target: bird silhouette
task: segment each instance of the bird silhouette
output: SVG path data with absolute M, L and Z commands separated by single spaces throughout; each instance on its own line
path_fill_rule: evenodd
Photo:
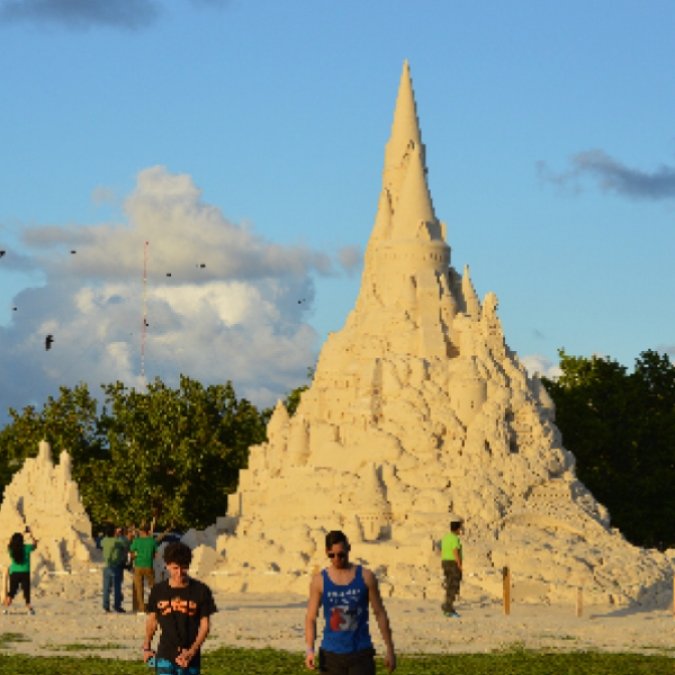
M 45 338 L 45 349 L 46 351 L 50 350 L 54 341 L 54 338 L 52 334 L 48 334 Z
M 0 250 L 0 258 L 4 256 L 6 253 L 6 251 L 4 250 Z

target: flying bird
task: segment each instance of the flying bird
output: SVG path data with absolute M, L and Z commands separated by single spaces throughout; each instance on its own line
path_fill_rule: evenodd
M 46 351 L 50 350 L 54 341 L 54 338 L 52 334 L 48 334 L 45 338 L 45 349 Z
M 0 250 L 0 258 L 4 256 L 6 253 L 6 251 L 4 250 Z
M 70 251 L 71 255 L 73 255 L 77 253 L 77 251 L 76 250 L 72 250 Z
M 166 272 L 166 277 L 171 277 L 172 275 L 171 271 L 170 273 L 169 271 L 167 274 Z

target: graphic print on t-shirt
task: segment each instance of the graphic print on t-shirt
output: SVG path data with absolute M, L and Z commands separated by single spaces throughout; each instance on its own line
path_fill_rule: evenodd
M 163 615 L 167 615 L 173 612 L 195 616 L 197 612 L 197 604 L 194 600 L 189 600 L 178 597 L 175 597 L 170 600 L 159 600 L 157 603 L 158 614 Z
M 345 588 L 335 587 L 326 592 L 326 602 L 330 612 L 329 621 L 331 630 L 338 632 L 356 631 L 358 627 L 359 618 L 363 610 L 359 605 L 360 593 L 358 588 L 349 587 Z
M 341 605 L 331 607 L 330 626 L 333 631 L 355 631 L 358 624 L 358 615 L 360 611 L 360 608 L 350 607 L 347 605 Z

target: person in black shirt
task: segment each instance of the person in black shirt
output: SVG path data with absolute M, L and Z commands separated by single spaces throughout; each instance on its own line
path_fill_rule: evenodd
M 143 659 L 145 663 L 155 656 L 157 672 L 161 675 L 200 675 L 200 649 L 209 632 L 211 615 L 217 611 L 211 590 L 207 585 L 187 575 L 192 556 L 192 550 L 184 543 L 176 542 L 166 546 L 163 555 L 169 578 L 153 587 L 146 608 L 147 615 L 143 648 Z M 152 641 L 158 625 L 162 631 L 156 653 L 152 648 Z

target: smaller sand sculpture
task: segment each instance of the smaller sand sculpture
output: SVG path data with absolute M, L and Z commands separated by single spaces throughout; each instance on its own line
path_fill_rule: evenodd
M 32 586 L 49 573 L 67 573 L 79 565 L 91 561 L 94 549 L 91 533 L 91 524 L 80 499 L 78 487 L 71 475 L 71 456 L 65 451 L 61 452 L 58 465 L 53 464 L 49 442 L 40 441 L 38 456 L 26 459 L 23 468 L 15 474 L 11 482 L 5 489 L 0 512 L 0 563 L 6 570 L 10 562 L 7 552 L 7 544 L 13 532 L 23 532 L 28 525 L 39 545 L 31 556 L 31 566 Z

